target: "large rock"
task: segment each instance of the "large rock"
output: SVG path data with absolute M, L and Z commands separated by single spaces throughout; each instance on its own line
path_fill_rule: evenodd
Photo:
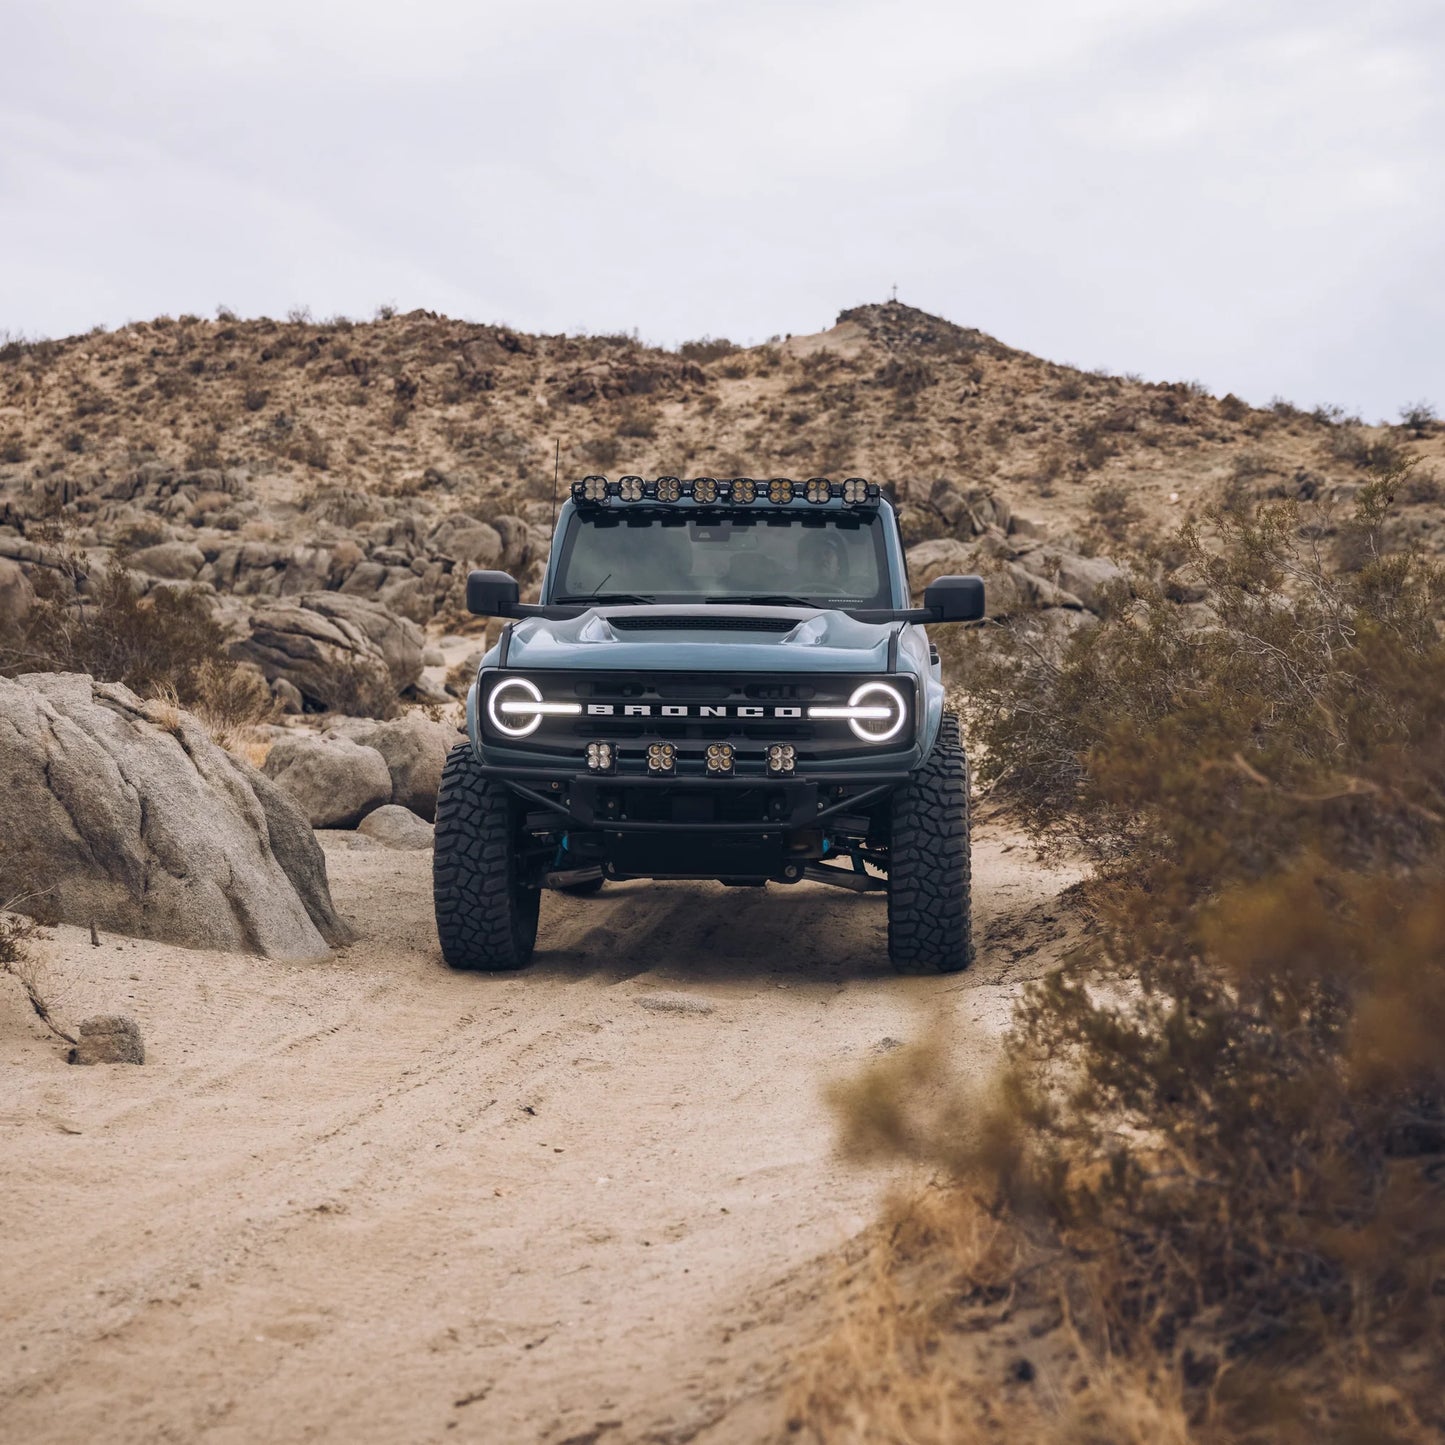
M 319 959 L 350 936 L 331 904 L 323 856 L 303 816 L 283 794 L 253 769 L 222 751 L 189 714 L 142 700 L 127 688 L 75 674 L 38 674 L 0 682 L 0 896 L 30 895 L 20 906 L 64 921 L 188 946 L 252 952 L 289 960 Z
M 1125 582 L 1128 575 L 1115 563 L 1106 557 L 1086 557 L 1055 546 L 1046 545 L 1026 551 L 1018 560 L 1029 572 L 1048 579 L 1064 591 L 1078 598 L 1084 607 L 1097 614 L 1105 607 L 1109 590 Z
M 423 635 L 417 624 L 398 616 L 373 600 L 326 591 L 264 606 L 251 615 L 248 634 L 230 645 L 233 657 L 257 664 L 270 682 L 285 678 L 311 706 L 353 712 L 394 710 L 395 695 L 421 678 Z
M 455 727 L 434 721 L 419 711 L 411 711 L 398 719 L 380 724 L 356 737 L 357 741 L 379 752 L 387 764 L 392 784 L 392 801 L 430 821 L 434 821 L 436 800 L 442 770 L 449 752 L 458 739 Z
M 34 591 L 20 564 L 12 559 L 0 557 L 0 627 L 17 626 L 25 621 L 34 602 Z
M 443 517 L 428 534 L 428 545 L 433 552 L 452 559 L 470 569 L 486 569 L 496 567 L 503 555 L 503 539 L 495 528 L 467 514 L 458 512 Z
M 936 578 L 949 575 L 978 575 L 984 580 L 986 616 L 998 620 L 1045 608 L 1083 608 L 1082 600 L 1050 577 L 1033 572 L 1025 559 L 1021 561 L 1000 530 L 992 527 L 971 543 L 949 538 L 928 540 L 907 550 L 910 583 L 919 597 Z
M 198 546 L 184 541 L 165 541 L 138 550 L 124 559 L 128 567 L 150 577 L 172 581 L 190 581 L 195 579 L 205 564 L 205 555 Z
M 367 813 L 391 800 L 393 783 L 382 754 L 336 733 L 320 735 L 299 732 L 275 741 L 264 762 L 264 774 L 295 800 L 314 828 L 353 828 Z

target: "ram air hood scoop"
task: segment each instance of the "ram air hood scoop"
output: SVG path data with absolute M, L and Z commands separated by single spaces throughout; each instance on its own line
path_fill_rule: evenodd
M 729 605 L 607 605 L 564 620 L 530 618 L 515 624 L 507 654 L 507 667 L 698 671 L 883 671 L 887 665 L 889 624 L 862 623 L 837 610 L 800 607 Z

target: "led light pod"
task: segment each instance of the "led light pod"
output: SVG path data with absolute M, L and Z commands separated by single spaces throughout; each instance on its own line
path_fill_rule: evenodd
M 673 774 L 676 768 L 676 749 L 672 743 L 655 743 L 648 746 L 647 759 L 649 773 L 664 775 Z
M 630 475 L 621 478 L 618 487 L 618 494 L 624 502 L 637 502 L 642 500 L 644 495 L 644 481 L 640 476 Z
M 757 495 L 757 483 L 750 478 L 737 478 L 732 481 L 729 494 L 732 501 L 746 505 L 755 502 Z
M 853 477 L 845 480 L 843 484 L 843 500 L 850 505 L 859 505 L 869 502 L 876 502 L 878 497 L 878 487 L 861 477 Z
M 694 501 L 698 503 L 709 504 L 717 502 L 719 492 L 717 480 L 710 477 L 696 478 L 692 483 L 691 492 Z
M 782 505 L 791 501 L 794 493 L 792 480 L 784 478 L 775 478 L 768 485 L 768 500 L 775 505 Z
M 719 744 L 715 743 L 708 746 L 706 753 L 706 768 L 708 773 L 714 775 L 727 775 L 733 772 L 735 764 L 734 750 L 732 745 L 724 743 Z
M 828 502 L 832 495 L 832 485 L 828 479 L 815 477 L 807 481 L 805 491 L 806 500 L 810 503 L 819 504 Z
M 789 774 L 795 771 L 796 761 L 796 753 L 793 745 L 773 744 L 767 749 L 767 763 L 768 773 L 776 775 Z
M 588 771 L 602 773 L 610 773 L 615 769 L 616 753 L 612 744 L 604 741 L 588 743 L 586 755 Z
M 590 475 L 582 479 L 581 486 L 581 496 L 583 500 L 590 502 L 599 502 L 606 498 L 608 490 L 607 477 L 600 475 Z
M 682 483 L 677 477 L 667 476 L 658 479 L 656 483 L 656 495 L 659 502 L 672 503 L 678 501 L 682 494 Z

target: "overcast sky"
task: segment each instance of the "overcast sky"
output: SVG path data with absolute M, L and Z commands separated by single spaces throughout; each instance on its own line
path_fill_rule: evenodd
M 0 329 L 52 337 L 165 313 L 285 314 L 293 306 L 366 318 L 383 301 L 538 331 L 627 330 L 664 345 L 709 333 L 744 341 L 826 328 L 840 309 L 889 294 L 1055 360 L 1312 405 L 1331 401 L 1378 419 L 1421 397 L 1445 408 L 1445 7 L 1440 0 L 973 0 L 407 0 L 0 0 Z

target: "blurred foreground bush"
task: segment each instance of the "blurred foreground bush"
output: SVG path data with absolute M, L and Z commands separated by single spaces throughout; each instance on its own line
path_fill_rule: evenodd
M 1402 468 L 1370 483 L 1347 530 L 1348 572 L 1305 542 L 1288 508 L 1218 514 L 1212 543 L 1188 531 L 1180 538 L 1207 604 L 1204 625 L 1142 584 L 1096 628 L 1074 634 L 1056 662 L 1022 636 L 979 654 L 967 679 L 980 767 L 1044 843 L 1082 847 L 1097 865 L 1087 898 L 1096 924 L 1089 949 L 1029 990 L 1016 1015 L 1008 1069 L 987 1099 L 970 1098 L 951 1081 L 940 1044 L 892 1060 L 838 1094 L 849 1147 L 859 1156 L 909 1158 L 937 1167 L 947 1187 L 891 1233 L 916 1245 L 879 1266 L 894 1303 L 850 1322 L 845 1373 L 840 1331 L 797 1395 L 793 1425 L 827 1439 L 939 1441 L 1027 1429 L 1033 1438 L 1088 1440 L 1422 1441 L 1445 1432 L 1445 667 L 1440 575 L 1415 554 L 1386 552 L 1381 532 Z M 991 1400 L 940 1345 L 961 1305 L 985 1287 L 1055 1305 L 1072 1333 L 1078 1375 L 1067 1389 Z

